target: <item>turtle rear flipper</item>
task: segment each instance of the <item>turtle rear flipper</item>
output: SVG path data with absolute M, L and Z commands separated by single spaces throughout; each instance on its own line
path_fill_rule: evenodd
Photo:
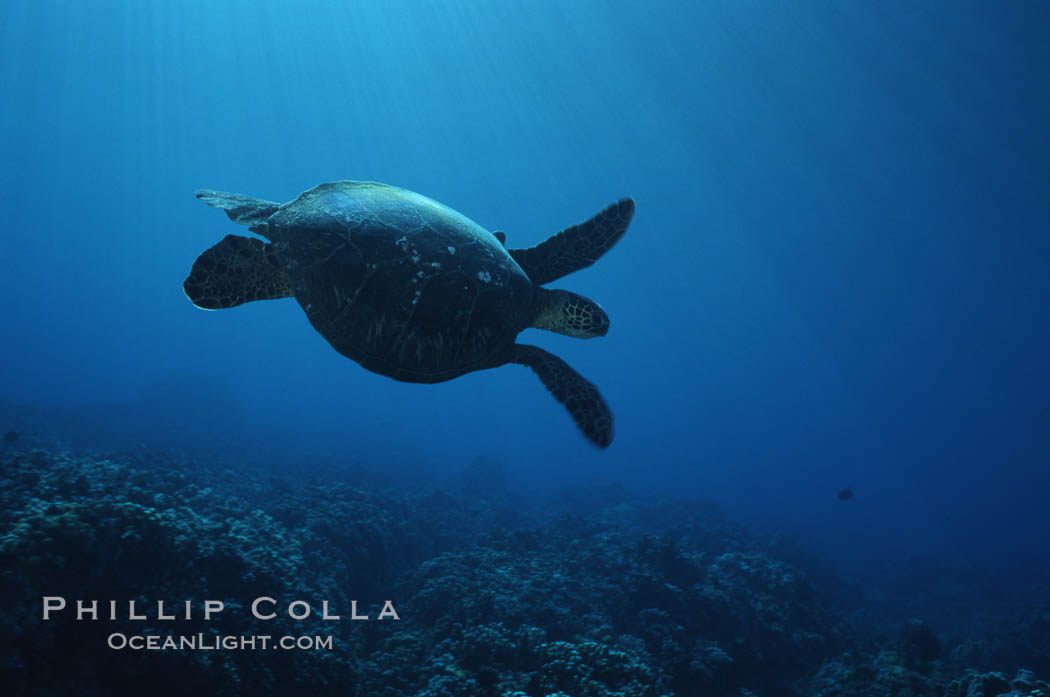
M 224 239 L 201 254 L 194 263 L 183 285 L 184 292 L 194 305 L 202 309 L 213 310 L 229 308 L 251 301 L 289 297 L 293 295 L 290 279 L 275 257 L 271 246 L 258 239 L 232 235 L 227 235 Z
M 262 224 L 280 208 L 280 204 L 260 199 L 246 195 L 208 190 L 199 190 L 195 192 L 195 196 L 210 206 L 224 210 L 232 221 L 236 223 L 249 226 Z
M 533 370 L 556 399 L 564 405 L 584 435 L 600 449 L 610 445 L 613 435 L 613 418 L 610 410 L 596 387 L 560 358 L 540 348 L 530 345 L 516 344 L 510 362 L 527 366 Z
M 634 201 L 630 198 L 625 198 L 607 207 L 589 220 L 566 229 L 532 248 L 508 250 L 510 254 L 535 284 L 542 285 L 589 266 L 613 247 L 626 231 L 634 212 Z

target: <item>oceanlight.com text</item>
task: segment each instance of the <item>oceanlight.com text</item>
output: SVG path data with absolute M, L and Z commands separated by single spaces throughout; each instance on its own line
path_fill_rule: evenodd
M 116 650 L 265 650 L 271 649 L 286 650 L 330 650 L 334 647 L 332 635 L 320 636 L 284 636 L 274 637 L 270 635 L 221 635 L 206 633 L 187 635 L 150 635 L 111 633 L 107 639 L 108 648 Z

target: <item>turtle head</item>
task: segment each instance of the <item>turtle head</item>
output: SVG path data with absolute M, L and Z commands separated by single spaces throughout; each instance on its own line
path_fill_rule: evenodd
M 603 336 L 608 332 L 610 325 L 609 317 L 601 306 L 596 302 L 578 294 L 563 290 L 553 290 L 537 287 L 530 327 L 548 330 L 577 338 L 593 338 Z

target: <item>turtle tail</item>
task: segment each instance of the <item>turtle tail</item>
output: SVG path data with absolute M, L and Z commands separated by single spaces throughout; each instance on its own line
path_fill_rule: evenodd
M 228 234 L 224 239 L 201 254 L 194 263 L 189 275 L 183 283 L 184 292 L 193 304 L 201 309 L 212 310 L 230 308 L 250 301 L 291 297 L 293 293 L 290 278 L 275 257 L 272 246 L 257 239 Z

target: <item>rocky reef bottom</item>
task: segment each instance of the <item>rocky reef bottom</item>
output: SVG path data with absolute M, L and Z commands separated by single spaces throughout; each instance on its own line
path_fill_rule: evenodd
M 945 635 L 919 617 L 873 632 L 860 619 L 868 609 L 854 588 L 786 541 L 748 534 L 711 507 L 694 502 L 646 500 L 619 490 L 567 492 L 544 503 L 525 503 L 505 488 L 494 464 L 474 463 L 454 485 L 401 491 L 338 471 L 306 481 L 235 466 L 219 467 L 145 450 L 104 456 L 41 448 L 0 454 L 0 695 L 339 695 L 345 697 L 677 697 L 1049 696 L 1050 650 L 1050 604 L 997 623 L 978 635 Z M 206 601 L 223 603 L 205 619 Z

